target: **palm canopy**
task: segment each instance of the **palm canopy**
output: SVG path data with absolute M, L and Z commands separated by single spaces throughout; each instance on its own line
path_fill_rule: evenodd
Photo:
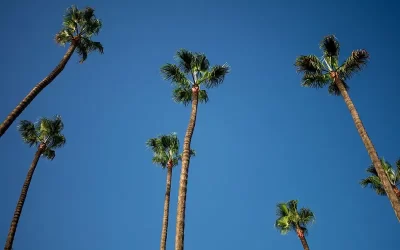
M 360 180 L 360 185 L 365 188 L 365 187 L 370 186 L 379 195 L 385 196 L 387 194 L 386 193 L 382 185 L 380 178 L 379 178 L 375 168 L 372 164 L 371 166 L 368 167 L 366 171 L 371 175 L 364 179 Z M 400 161 L 399 159 L 396 163 L 396 170 L 394 170 L 394 169 L 390 163 L 386 161 L 385 161 L 383 157 L 381 160 L 382 166 L 390 182 L 393 186 L 399 186 L 400 184 Z
M 308 233 L 307 224 L 314 222 L 315 218 L 313 213 L 310 209 L 306 208 L 302 208 L 298 211 L 297 207 L 298 201 L 296 200 L 291 200 L 285 203 L 278 203 L 276 213 L 278 217 L 275 223 L 275 227 L 283 234 L 287 234 L 288 232 L 292 230 L 296 231 L 297 227 L 301 229 L 305 235 Z
M 170 80 L 175 86 L 173 93 L 173 97 L 174 101 L 186 105 L 191 102 L 192 94 L 192 88 L 199 88 L 203 85 L 208 89 L 219 85 L 223 82 L 225 77 L 229 72 L 230 68 L 227 64 L 211 66 L 207 58 L 204 53 L 191 52 L 182 48 L 176 54 L 177 65 L 168 63 L 161 67 L 161 72 L 165 80 Z M 206 90 L 199 89 L 199 93 L 198 98 L 200 102 L 205 103 L 208 101 L 208 96 Z
M 81 63 L 85 61 L 87 57 L 90 52 L 97 51 L 103 54 L 103 47 L 101 43 L 92 40 L 92 36 L 98 34 L 102 26 L 101 20 L 97 19 L 94 13 L 94 9 L 90 7 L 80 10 L 74 5 L 67 9 L 66 13 L 64 16 L 63 27 L 55 36 L 55 40 L 58 44 L 63 45 L 74 42 L 76 43 L 76 49 L 81 59 L 80 60 Z
M 182 158 L 182 154 L 179 154 L 179 140 L 176 133 L 172 133 L 168 135 L 161 135 L 155 138 L 152 138 L 147 141 L 146 144 L 154 152 L 152 160 L 154 164 L 160 165 L 162 168 L 166 168 L 168 165 L 168 163 L 172 163 L 170 167 L 175 167 Z M 190 156 L 195 156 L 195 151 L 191 149 Z
M 331 72 L 335 72 L 339 78 L 343 81 L 344 86 L 348 91 L 349 87 L 345 81 L 349 79 L 357 72 L 361 71 L 363 67 L 367 64 L 369 58 L 369 54 L 365 49 L 358 50 L 354 50 L 348 58 L 340 65 L 339 64 L 340 45 L 336 37 L 331 35 L 324 37 L 320 44 L 320 47 L 323 53 L 321 59 L 314 55 L 302 55 L 297 58 L 295 64 L 297 71 L 303 73 L 302 82 L 302 86 L 317 88 L 322 88 L 328 85 L 328 90 L 330 94 L 336 95 L 340 95 L 340 91 L 334 82 Z
M 61 117 L 57 115 L 54 119 L 50 119 L 42 117 L 35 123 L 25 120 L 20 121 L 18 128 L 24 142 L 30 145 L 30 147 L 34 145 L 39 146 L 44 146 L 43 148 L 44 150 L 42 154 L 45 157 L 51 160 L 55 158 L 55 149 L 62 147 L 66 142 L 65 136 L 61 133 L 64 127 Z

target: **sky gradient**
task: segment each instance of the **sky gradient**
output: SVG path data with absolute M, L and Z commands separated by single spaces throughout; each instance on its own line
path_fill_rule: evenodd
M 198 154 L 191 161 L 189 174 L 185 236 L 185 250 L 258 250 L 271 249 L 290 250 L 303 248 L 294 232 L 282 237 L 274 227 L 276 203 L 293 199 L 299 199 L 299 207 L 309 207 L 315 214 L 317 222 L 310 227 L 307 239 L 311 249 L 342 250 L 398 250 L 399 225 L 387 198 L 378 196 L 370 188 L 362 189 L 358 182 L 365 177 L 370 160 L 342 97 L 329 96 L 326 88 L 319 90 L 300 87 L 300 76 L 293 65 L 296 57 L 302 54 L 321 54 L 318 46 L 321 39 L 328 34 L 336 34 L 341 44 L 341 62 L 355 49 L 367 49 L 371 58 L 367 67 L 349 81 L 350 95 L 379 154 L 392 163 L 400 157 L 398 149 L 399 133 L 397 60 L 399 56 L 396 1 L 376 2 L 337 1 L 333 4 L 317 1 L 147 1 L 77 1 L 23 0 L 4 3 L 0 12 L 3 34 L 0 45 L 3 49 L 0 61 L 2 80 L 0 87 L 0 123 L 34 86 L 56 66 L 67 49 L 55 44 L 53 37 L 60 28 L 65 9 L 74 3 L 81 9 L 88 5 L 95 8 L 95 13 L 103 22 L 103 28 L 99 36 L 92 38 L 104 45 L 104 55 L 91 54 L 85 63 L 79 64 L 77 55 L 73 56 L 61 75 L 36 98 L 18 119 L 36 120 L 41 116 L 61 115 L 65 125 L 66 144 L 52 161 L 41 159 L 32 181 L 14 243 L 14 250 L 120 250 L 137 249 L 150 250 L 159 248 L 165 188 L 166 172 L 151 163 L 152 152 L 145 146 L 146 139 L 176 131 L 182 143 L 191 110 L 171 100 L 172 85 L 160 76 L 160 66 L 172 61 L 176 51 L 181 48 L 206 53 L 212 65 L 227 63 L 233 68 L 221 86 L 209 91 L 209 103 L 199 105 L 197 122 L 191 146 Z M 4 244 L 18 197 L 35 149 L 23 144 L 14 123 L 0 141 L 0 240 Z M 180 169 L 180 165 L 173 172 L 172 184 L 168 249 L 174 248 L 177 197 Z

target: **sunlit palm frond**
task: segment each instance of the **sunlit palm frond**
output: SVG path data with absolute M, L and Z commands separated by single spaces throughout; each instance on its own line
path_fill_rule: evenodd
M 205 72 L 202 78 L 200 79 L 199 80 L 199 84 L 204 82 L 205 87 L 208 88 L 216 87 L 224 81 L 226 75 L 229 73 L 230 69 L 229 65 L 225 64 L 223 65 L 216 65 L 211 68 L 210 71 Z
M 341 94 L 340 90 L 336 84 L 332 82 L 329 86 L 328 89 L 328 93 L 332 95 L 338 96 L 342 95 Z M 345 91 L 349 91 L 350 87 L 348 85 L 345 81 L 342 81 L 343 84 L 345 89 L 347 90 Z
M 68 29 L 65 28 L 61 30 L 55 35 L 55 39 L 54 37 L 56 43 L 63 46 L 66 44 L 71 42 L 73 38 L 73 33 Z
M 185 87 L 189 88 L 190 82 L 187 78 L 185 74 L 181 71 L 179 67 L 173 64 L 168 63 L 161 67 L 161 73 L 163 76 L 165 80 L 169 80 L 176 84 L 185 86 Z
M 340 52 L 340 45 L 337 39 L 334 35 L 328 35 L 327 37 L 326 35 L 320 43 L 320 48 L 321 48 L 323 52 L 325 57 L 338 57 Z
M 288 209 L 287 204 L 282 202 L 283 203 L 278 203 L 276 206 L 276 215 L 279 217 L 284 217 L 289 215 L 289 207 Z
M 319 58 L 314 55 L 302 55 L 298 57 L 297 56 L 295 63 L 296 68 L 297 72 L 312 74 L 323 74 L 323 72 L 328 72 L 328 71 L 320 60 Z
M 290 224 L 289 217 L 285 216 L 286 217 L 281 217 L 276 220 L 274 225 L 280 232 L 280 233 L 284 235 L 288 233 L 291 229 Z
M 30 147 L 39 143 L 39 139 L 37 134 L 36 131 L 34 123 L 31 122 L 26 120 L 21 120 L 18 126 L 18 131 L 19 131 L 24 142 L 28 144 Z
M 180 49 L 176 54 L 176 59 L 177 59 L 179 64 L 179 68 L 186 74 L 192 72 L 194 59 L 195 57 L 193 53 L 185 49 Z
M 201 53 L 194 53 L 194 59 L 192 63 L 192 67 L 195 71 L 200 72 L 204 72 L 208 71 L 210 65 L 208 60 L 205 54 Z
M 353 51 L 350 57 L 346 59 L 346 61 L 339 67 L 338 71 L 337 71 L 340 77 L 345 80 L 350 78 L 356 73 L 362 70 L 362 68 L 366 66 L 368 62 L 369 58 L 369 53 L 365 50 L 356 50 L 354 51 Z
M 74 32 L 77 31 L 78 25 L 78 24 L 81 20 L 81 14 L 77 6 L 73 5 L 67 9 L 65 13 L 63 23 L 64 27 L 68 28 L 74 31 Z
M 315 73 L 304 73 L 303 77 L 302 78 L 302 84 L 300 84 L 304 87 L 318 88 L 322 88 L 331 82 L 332 82 L 332 80 L 328 73 L 323 74 Z
M 165 168 L 167 166 L 169 159 L 167 155 L 166 156 L 165 152 L 160 152 L 162 153 L 154 153 L 152 160 L 153 164 L 159 165 L 163 168 Z

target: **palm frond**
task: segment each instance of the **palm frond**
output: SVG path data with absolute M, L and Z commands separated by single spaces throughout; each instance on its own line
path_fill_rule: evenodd
M 360 185 L 364 188 L 368 186 L 371 188 L 379 195 L 385 196 L 386 194 L 382 185 L 381 181 L 378 176 L 370 176 L 360 181 Z
M 38 136 L 35 129 L 35 125 L 31 122 L 26 120 L 21 120 L 18 126 L 18 131 L 19 131 L 24 142 L 28 144 L 30 147 L 34 145 L 39 143 Z
M 207 103 L 209 99 L 206 90 L 200 90 L 198 94 L 198 101 L 201 103 Z
M 281 234 L 285 235 L 286 234 L 291 230 L 289 218 L 288 216 L 283 216 L 285 217 L 281 217 L 276 220 L 274 226 L 279 230 Z
M 169 158 L 168 157 L 165 153 L 166 152 L 162 152 L 160 153 L 155 153 L 153 156 L 152 160 L 153 164 L 159 165 L 163 168 L 165 168 L 167 166 Z
M 190 81 L 187 78 L 185 74 L 181 71 L 179 67 L 173 64 L 167 63 L 167 64 L 161 67 L 161 73 L 163 76 L 165 80 L 169 80 L 179 85 L 185 85 L 183 86 L 190 85 Z
M 276 206 L 276 215 L 279 217 L 284 217 L 289 215 L 289 207 L 288 209 L 287 204 L 282 202 L 283 203 L 278 203 Z
M 200 72 L 204 72 L 208 71 L 210 65 L 208 60 L 205 54 L 201 53 L 194 53 L 194 59 L 192 63 L 192 68 L 196 71 Z
M 192 72 L 193 67 L 194 55 L 193 53 L 185 49 L 180 49 L 176 54 L 176 59 L 177 59 L 179 64 L 179 68 L 186 74 Z
M 300 228 L 305 236 L 309 235 L 308 234 L 308 229 L 306 227 L 302 226 L 300 226 Z
M 308 208 L 301 208 L 298 213 L 300 218 L 299 222 L 302 227 L 304 227 L 308 224 L 313 223 L 315 221 L 315 217 L 313 212 Z
M 298 57 L 297 57 L 295 62 L 296 70 L 297 72 L 315 74 L 323 74 L 324 71 L 328 71 L 320 60 L 319 58 L 314 55 L 302 55 Z
M 360 71 L 367 65 L 369 58 L 369 53 L 365 50 L 361 49 L 363 50 L 357 50 L 353 51 L 350 57 L 346 59 L 346 61 L 339 68 L 337 72 L 342 79 L 346 80 L 350 78 L 356 73 Z
M 339 89 L 336 84 L 332 82 L 329 86 L 328 89 L 328 93 L 332 95 L 339 96 L 341 95 L 341 93 Z M 350 88 L 346 82 L 342 80 L 344 86 L 347 91 L 349 91 Z
M 50 160 L 53 160 L 54 159 L 56 155 L 55 151 L 49 148 L 48 148 L 43 152 L 42 156 Z
M 230 69 L 229 65 L 225 64 L 223 65 L 216 65 L 212 67 L 210 71 L 205 72 L 202 78 L 200 79 L 199 80 L 199 84 L 204 82 L 205 87 L 208 88 L 216 87 L 224 81 L 225 76 L 229 73 Z
M 80 61 L 78 62 L 83 63 L 87 58 L 89 53 L 96 51 L 97 51 L 101 54 L 105 53 L 104 52 L 104 49 L 101 43 L 93 41 L 85 37 L 82 37 L 77 45 L 76 51 L 80 57 Z
M 186 107 L 192 100 L 192 91 L 190 87 L 181 87 L 177 86 L 179 87 L 175 87 L 173 91 L 173 99 L 175 102 L 184 104 Z
M 331 82 L 332 82 L 332 80 L 328 73 L 324 74 L 315 73 L 311 73 L 305 72 L 302 78 L 302 84 L 300 84 L 304 87 L 318 88 L 322 88 Z
M 63 46 L 67 43 L 69 43 L 71 42 L 73 38 L 73 34 L 69 29 L 65 28 L 61 30 L 55 35 L 55 39 L 54 37 L 56 43 Z
M 340 45 L 337 39 L 334 35 L 329 35 L 324 37 L 320 44 L 320 47 L 323 51 L 325 57 L 338 57 L 340 52 Z

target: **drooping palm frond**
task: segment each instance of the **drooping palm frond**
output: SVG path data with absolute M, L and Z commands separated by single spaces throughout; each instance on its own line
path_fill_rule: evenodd
M 339 90 L 338 86 L 333 82 L 332 81 L 328 88 L 328 93 L 332 95 L 339 96 L 341 95 L 340 88 Z M 342 82 L 347 92 L 350 88 L 346 82 L 342 80 Z
M 379 195 L 385 196 L 386 194 L 386 192 L 385 192 L 381 182 L 378 176 L 370 176 L 366 178 L 361 180 L 360 183 L 360 185 L 364 188 L 368 186 L 369 186 Z
M 83 37 L 82 37 L 79 42 L 76 49 L 79 56 L 80 56 L 80 61 L 78 62 L 83 63 L 87 58 L 89 53 L 96 51 L 102 54 L 104 53 L 104 49 L 101 43 L 99 42 L 95 42 L 87 38 Z
M 31 122 L 26 120 L 21 120 L 18 126 L 18 131 L 19 131 L 24 142 L 28 144 L 30 147 L 39 143 L 38 136 L 35 129 L 35 125 Z
M 178 85 L 182 85 L 186 87 L 189 87 L 191 82 L 187 79 L 186 75 L 183 73 L 179 67 L 173 64 L 168 63 L 162 67 L 161 68 L 161 73 L 163 76 L 165 80 L 169 80 Z
M 325 73 L 323 72 L 328 72 L 328 71 L 320 60 L 319 58 L 314 55 L 302 55 L 298 57 L 297 56 L 295 63 L 297 73 L 298 72 L 310 74 L 315 75 L 315 74 L 319 75 Z
M 321 48 L 323 52 L 325 57 L 339 57 L 340 49 L 340 45 L 337 39 L 334 35 L 327 35 L 329 36 L 325 36 L 320 43 L 320 48 Z
M 206 55 L 202 53 L 196 53 L 198 52 L 194 53 L 194 59 L 192 65 L 193 70 L 199 72 L 207 72 L 209 68 L 210 64 L 209 65 L 209 61 L 206 56 Z
M 54 159 L 56 155 L 55 151 L 49 148 L 48 148 L 43 152 L 42 156 L 50 160 L 53 160 Z
M 194 55 L 193 53 L 185 49 L 180 49 L 176 54 L 176 58 L 178 62 L 179 68 L 186 74 L 192 72 L 193 67 Z
M 369 58 L 369 53 L 365 50 L 356 50 L 352 52 L 352 54 L 346 60 L 339 68 L 337 72 L 341 78 L 345 80 L 350 78 L 356 73 L 362 70 L 362 68 L 366 66 L 368 62 Z
M 205 72 L 202 77 L 199 81 L 200 84 L 204 82 L 205 87 L 208 88 L 216 87 L 224 81 L 225 76 L 229 73 L 230 69 L 229 65 L 225 64 L 221 65 L 216 65 L 212 67 L 210 71 Z
M 192 91 L 191 87 L 186 85 L 186 87 L 181 86 L 179 87 L 175 87 L 173 91 L 173 100 L 177 103 L 181 103 L 185 105 L 186 106 L 192 102 Z M 199 103 L 204 103 L 208 102 L 208 95 L 206 91 L 207 90 L 200 90 L 198 95 L 198 99 Z
M 329 73 L 322 74 L 316 73 L 304 73 L 303 77 L 302 78 L 302 83 L 301 85 L 305 87 L 318 88 L 322 88 L 332 82 L 332 80 L 329 74 Z
M 301 208 L 298 213 L 300 218 L 299 220 L 299 224 L 303 227 L 305 227 L 309 224 L 314 222 L 315 221 L 315 217 L 313 212 L 310 209 L 306 208 Z

